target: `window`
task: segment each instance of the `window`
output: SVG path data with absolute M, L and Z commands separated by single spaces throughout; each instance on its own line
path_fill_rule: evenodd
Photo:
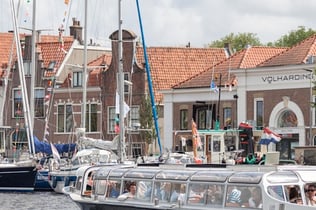
M 13 117 L 16 118 L 20 118 L 24 117 L 23 108 L 22 96 L 22 92 L 21 89 L 14 89 L 13 92 L 14 99 L 13 102 Z
M 23 61 L 24 73 L 26 76 L 30 76 L 31 74 L 31 61 L 25 61 L 24 63 Z
M 82 87 L 82 80 L 83 80 L 82 76 L 83 72 L 79 71 L 77 72 L 73 72 L 73 87 Z
M 262 128 L 263 126 L 263 113 L 264 115 L 263 110 L 263 100 L 262 98 L 258 99 L 260 98 L 256 99 L 255 100 L 255 104 L 254 111 L 255 115 L 254 117 L 256 121 L 257 125 L 258 128 Z
M 127 94 L 130 92 L 130 88 L 129 90 L 130 86 L 129 84 L 125 84 L 124 82 L 124 93 Z M 129 74 L 130 73 L 124 73 L 124 81 L 130 81 Z
M 142 156 L 142 145 L 139 143 L 133 143 L 132 146 L 132 154 L 133 158 L 137 158 L 136 159 L 141 156 Z
M 98 120 L 97 113 L 97 104 L 93 103 L 95 104 L 87 104 L 86 111 L 86 131 L 89 132 L 96 132 L 97 130 L 97 124 Z
M 18 128 L 13 132 L 12 137 L 12 142 L 14 147 L 15 145 L 15 149 L 20 150 L 28 148 L 28 143 L 26 130 L 24 129 L 20 129 Z
M 180 129 L 183 130 L 187 130 L 188 128 L 188 111 L 187 109 L 184 109 L 180 110 Z
M 73 116 L 72 105 L 70 104 L 61 104 L 63 105 L 58 105 L 57 110 L 57 132 L 71 132 L 73 127 Z
M 130 116 L 129 114 L 130 120 L 131 125 L 133 125 L 137 123 L 139 123 L 140 119 L 138 118 L 140 118 L 139 111 L 140 107 L 138 106 L 132 106 L 130 110 Z
M 198 129 L 206 129 L 206 110 L 198 110 Z
M 116 108 L 114 107 L 109 107 L 108 114 L 108 133 L 115 133 L 116 117 L 117 119 Z M 129 117 L 130 125 L 132 125 L 136 123 L 139 123 L 139 116 L 140 118 L 139 111 L 140 107 L 138 106 L 132 106 L 130 109 L 128 117 Z
M 35 100 L 34 103 L 35 107 L 34 105 L 34 116 L 37 117 L 45 117 L 45 111 L 44 100 L 45 90 L 43 89 L 35 89 L 34 100 Z
M 114 107 L 109 107 L 108 112 L 108 133 L 115 133 L 116 117 L 117 117 L 116 112 L 116 108 Z
M 282 112 L 278 119 L 278 125 L 280 128 L 285 127 L 297 127 L 297 125 L 298 123 L 296 114 L 294 112 L 290 110 L 286 110 Z
M 224 122 L 223 122 L 225 127 L 229 127 L 229 129 L 232 125 L 232 111 L 231 107 L 227 107 L 223 109 L 223 118 Z

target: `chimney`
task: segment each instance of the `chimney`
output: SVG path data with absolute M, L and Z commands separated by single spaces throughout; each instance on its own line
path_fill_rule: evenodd
M 74 39 L 77 39 L 81 44 L 83 43 L 82 40 L 82 30 L 83 30 L 81 26 L 80 25 L 80 21 L 76 20 L 76 18 L 71 19 L 73 20 L 73 24 L 74 25 L 70 26 L 70 35 L 74 37 Z
M 224 47 L 225 53 L 227 58 L 231 56 L 233 53 L 232 52 L 230 43 L 224 43 Z

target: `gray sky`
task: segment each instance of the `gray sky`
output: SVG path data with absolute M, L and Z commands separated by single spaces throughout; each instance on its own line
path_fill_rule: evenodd
M 145 38 L 147 46 L 185 46 L 189 41 L 192 47 L 202 47 L 211 42 L 222 38 L 230 33 L 255 33 L 262 43 L 272 42 L 291 31 L 296 30 L 298 26 L 304 26 L 316 30 L 316 0 L 266 0 L 262 1 L 256 0 L 139 0 Z M 75 17 L 81 22 L 81 26 L 84 26 L 84 0 L 70 0 L 71 3 L 67 6 L 64 4 L 64 0 L 37 0 L 37 20 L 36 29 L 40 30 L 45 29 L 51 29 L 44 34 L 57 34 L 59 26 L 64 23 L 66 30 L 64 35 L 69 35 L 69 27 L 72 23 L 72 18 Z M 92 38 L 94 42 L 109 46 L 109 35 L 114 31 L 118 29 L 118 0 L 88 0 L 88 39 Z M 140 30 L 136 5 L 136 0 L 122 0 L 122 17 L 123 23 L 122 27 L 133 31 L 139 36 L 141 35 Z M 12 29 L 12 17 L 10 7 L 11 0 L 3 0 L 0 5 L 0 31 L 5 32 Z M 21 4 L 19 15 L 19 26 L 30 28 L 32 19 L 32 4 L 33 0 L 20 0 Z M 62 21 L 66 18 L 65 22 Z

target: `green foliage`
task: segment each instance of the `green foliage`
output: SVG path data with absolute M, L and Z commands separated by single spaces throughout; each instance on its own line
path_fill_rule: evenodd
M 210 45 L 209 43 L 209 47 L 214 47 L 223 48 L 225 44 L 225 43 L 229 43 L 232 49 L 238 51 L 239 51 L 243 49 L 249 45 L 256 46 L 260 46 L 262 45 L 259 40 L 259 39 L 256 34 L 252 33 L 238 33 L 236 36 L 234 33 L 230 33 L 230 34 L 226 36 L 220 40 L 213 41 Z
M 307 38 L 316 33 L 316 31 L 315 31 L 310 28 L 308 30 L 303 26 L 299 26 L 297 30 L 293 30 L 288 33 L 290 34 L 284 35 L 273 44 L 272 46 L 283 47 L 291 47 L 302 41 Z
M 151 101 L 149 97 L 148 96 L 144 96 L 142 100 L 142 102 L 140 106 L 140 123 L 142 127 L 140 128 L 145 129 L 149 129 L 148 131 L 144 131 L 140 132 L 141 137 L 145 140 L 145 142 L 149 144 L 153 142 L 153 139 L 155 135 L 154 123 L 152 114 Z

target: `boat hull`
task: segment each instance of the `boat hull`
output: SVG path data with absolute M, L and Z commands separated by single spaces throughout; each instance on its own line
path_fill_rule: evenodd
M 75 174 L 75 171 L 65 171 L 63 172 L 50 172 L 49 175 L 49 181 L 48 181 L 51 188 L 57 193 L 63 193 L 63 188 L 69 186 L 74 186 L 75 182 L 77 178 Z
M 171 207 L 163 206 L 153 206 L 151 207 L 138 205 L 134 205 L 134 206 L 129 203 L 129 205 L 121 205 L 117 203 L 113 203 L 113 205 L 109 204 L 101 203 L 92 203 L 81 201 L 75 201 L 75 202 L 81 209 L 82 210 L 109 210 L 107 209 L 116 210 L 154 210 L 161 209 L 165 210 L 172 209 L 178 209 L 174 206 L 169 206 Z
M 0 191 L 33 191 L 34 189 L 36 176 L 37 172 L 36 167 L 28 166 L 0 166 Z
M 35 186 L 34 190 L 37 191 L 51 191 L 53 190 L 50 185 L 48 181 L 48 175 L 49 171 L 47 170 L 38 170 L 37 173 L 36 177 Z

